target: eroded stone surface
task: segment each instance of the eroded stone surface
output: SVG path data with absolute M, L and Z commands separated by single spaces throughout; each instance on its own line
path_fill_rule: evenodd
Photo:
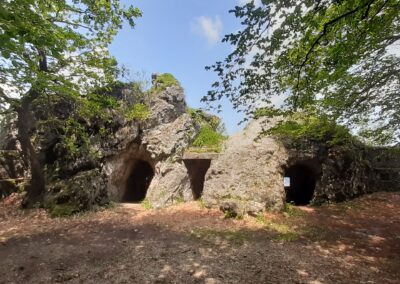
M 132 185 L 130 180 L 136 164 L 145 162 L 154 170 L 154 176 L 152 180 L 141 181 L 150 184 L 148 191 L 147 198 L 155 208 L 159 208 L 167 206 L 179 201 L 192 199 L 188 173 L 182 162 L 183 153 L 198 132 L 198 127 L 186 112 L 186 104 L 183 91 L 180 87 L 169 87 L 152 98 L 149 103 L 150 109 L 150 117 L 144 121 L 128 121 L 118 113 L 112 113 L 114 119 L 110 127 L 114 131 L 105 137 L 95 135 L 90 138 L 91 154 L 81 151 L 74 158 L 63 156 L 63 153 L 56 152 L 57 157 L 51 167 L 54 169 L 48 179 L 49 194 L 48 199 L 58 204 L 65 202 L 71 203 L 76 201 L 81 209 L 90 209 L 96 202 L 101 200 L 122 201 Z M 93 183 L 87 184 L 88 180 L 84 179 L 83 173 L 93 173 Z M 91 190 L 93 184 L 98 184 L 98 191 Z M 75 197 L 80 187 L 89 187 L 84 189 Z M 92 194 L 98 194 L 100 199 L 93 199 Z M 40 143 L 46 145 L 51 143 Z M 62 194 L 59 193 L 62 187 Z M 44 153 L 48 149 L 43 149 Z M 84 202 L 80 200 L 89 200 Z
M 181 163 L 176 162 L 172 163 L 167 161 L 157 163 L 155 167 L 155 175 L 147 193 L 147 198 L 153 208 L 160 208 L 181 202 L 193 200 L 190 184 L 190 181 L 186 167 Z
M 217 159 L 212 161 L 211 166 L 206 176 L 203 198 L 207 206 L 216 207 L 222 204 L 230 204 L 236 208 L 235 210 L 242 214 L 246 213 L 255 214 L 268 208 L 274 210 L 279 210 L 283 209 L 285 196 L 284 189 L 282 185 L 283 175 L 283 168 L 287 159 L 287 153 L 282 143 L 279 142 L 270 137 L 266 137 L 261 139 L 256 139 L 261 131 L 261 124 L 258 122 L 252 122 L 244 131 L 233 136 L 226 142 L 225 150 L 221 153 Z

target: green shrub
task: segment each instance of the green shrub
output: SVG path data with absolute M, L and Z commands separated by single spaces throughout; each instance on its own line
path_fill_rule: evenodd
M 157 76 L 157 77 L 153 83 L 153 85 L 151 89 L 150 88 L 150 93 L 153 93 L 163 91 L 168 87 L 174 86 L 181 87 L 179 82 L 178 81 L 172 74 L 168 73 L 164 73 Z
M 133 105 L 131 109 L 126 113 L 126 119 L 129 121 L 137 120 L 139 121 L 143 121 L 150 117 L 150 111 L 147 105 L 140 103 Z
M 219 133 L 221 133 L 221 134 L 225 132 L 225 126 L 221 123 L 221 119 L 219 117 L 205 112 L 200 109 L 189 108 L 188 107 L 187 112 L 196 123 L 201 126 L 207 126 Z
M 352 144 L 356 141 L 347 128 L 336 123 L 325 116 L 318 116 L 299 113 L 295 113 L 286 120 L 280 123 L 276 126 L 267 131 L 267 134 L 273 134 L 288 137 L 294 139 L 301 139 L 303 138 L 316 141 L 325 142 L 330 145 L 347 145 Z
M 228 138 L 224 135 L 225 129 L 224 125 L 221 123 L 221 119 L 217 116 L 207 113 L 199 109 L 188 108 L 187 112 L 196 123 L 196 124 L 200 126 L 200 130 L 192 144 L 194 148 L 190 148 L 190 152 L 220 152 L 222 149 L 222 142 Z
M 291 203 L 285 203 L 284 211 L 287 215 L 288 216 L 292 217 L 293 216 L 298 216 L 302 215 L 302 213 L 296 206 Z
M 220 152 L 221 150 L 222 144 L 224 140 L 226 140 L 225 136 L 217 132 L 211 128 L 207 126 L 202 126 L 200 129 L 199 133 L 195 139 L 192 144 L 192 146 L 197 147 L 212 149 L 216 151 L 216 152 Z

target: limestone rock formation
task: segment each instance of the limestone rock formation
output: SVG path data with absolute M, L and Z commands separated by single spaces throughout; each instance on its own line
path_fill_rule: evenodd
M 178 85 L 169 86 L 159 85 L 156 94 L 152 94 L 145 103 L 149 110 L 144 119 L 130 119 L 117 108 L 105 108 L 108 119 L 77 119 L 75 126 L 87 132 L 86 141 L 71 151 L 62 139 L 74 137 L 75 141 L 80 141 L 76 133 L 69 134 L 65 129 L 49 128 L 38 125 L 32 140 L 46 174 L 47 188 L 44 204 L 56 216 L 95 208 L 111 202 L 146 202 L 154 208 L 166 207 L 173 204 L 202 198 L 206 206 L 219 208 L 229 216 L 248 214 L 254 215 L 266 210 L 283 210 L 287 202 L 302 205 L 313 203 L 317 204 L 329 201 L 341 201 L 377 190 L 400 190 L 400 150 L 396 148 L 374 148 L 363 145 L 333 146 L 323 142 L 310 139 L 293 139 L 259 135 L 265 130 L 276 125 L 278 119 L 254 120 L 241 132 L 231 137 L 225 142 L 221 153 L 185 152 L 199 133 L 202 125 L 188 113 L 183 91 Z M 11 123 L 7 131 L 0 132 L 1 149 L 0 154 L 0 198 L 19 189 L 25 180 L 29 180 L 29 170 L 23 162 L 16 133 Z M 144 104 L 143 98 L 131 96 L 133 91 L 120 86 L 112 93 L 115 98 L 129 104 Z M 73 104 L 64 101 L 56 119 L 63 121 L 69 117 L 65 111 L 71 111 Z M 35 113 L 37 119 L 46 120 L 46 111 L 38 109 Z M 205 116 L 201 111 L 196 116 Z M 210 116 L 211 123 L 216 119 Z
M 143 121 L 133 121 L 129 122 L 115 115 L 115 131 L 107 137 L 100 139 L 94 139 L 92 144 L 98 151 L 98 156 L 83 155 L 74 161 L 58 158 L 55 163 L 59 171 L 68 174 L 62 175 L 55 182 L 51 181 L 49 186 L 53 189 L 60 185 L 66 188 L 62 194 L 52 189 L 53 196 L 49 195 L 52 202 L 58 204 L 62 200 L 66 200 L 65 193 L 76 195 L 76 188 L 84 188 L 79 196 L 71 202 L 87 209 L 109 200 L 119 202 L 141 202 L 146 198 L 155 207 L 164 207 L 178 201 L 190 199 L 190 186 L 187 171 L 182 161 L 183 150 L 187 148 L 197 132 L 198 127 L 186 113 L 186 104 L 181 87 L 170 86 L 152 99 L 149 104 L 150 108 L 150 117 Z M 93 185 L 84 183 L 86 175 L 82 171 L 93 173 Z M 94 195 L 94 184 L 98 185 Z M 92 197 L 97 195 L 97 199 Z
M 3 121 L 3 125 L 1 125 L 0 138 L 0 198 L 6 197 L 12 193 L 16 192 L 20 189 L 22 189 L 25 183 L 25 177 L 27 174 L 27 170 L 23 161 L 21 154 L 19 142 L 17 138 L 17 132 L 15 129 L 15 120 L 13 117 L 12 119 Z M 10 132 L 5 130 L 10 129 Z
M 206 206 L 219 208 L 231 215 L 244 214 L 248 213 L 253 215 L 266 210 L 282 210 L 287 202 L 299 205 L 305 205 L 311 203 L 318 204 L 331 201 L 335 202 L 342 201 L 370 192 L 380 190 L 385 184 L 395 188 L 399 186 L 393 184 L 399 179 L 398 169 L 400 164 L 400 151 L 385 149 L 375 150 L 362 145 L 342 146 L 333 146 L 323 142 L 304 139 L 295 140 L 279 138 L 271 136 L 258 137 L 261 132 L 275 125 L 276 120 L 253 121 L 246 127 L 244 131 L 233 136 L 226 142 L 225 149 L 211 164 L 205 179 L 203 198 Z M 391 152 L 390 168 L 382 170 L 382 165 L 374 161 L 376 155 L 385 156 Z M 382 180 L 381 176 L 386 177 L 386 181 Z
M 206 176 L 203 195 L 204 202 L 207 206 L 216 207 L 232 208 L 240 214 L 248 213 L 253 214 L 263 211 L 267 208 L 275 210 L 279 210 L 283 209 L 285 194 L 282 184 L 283 174 L 283 167 L 287 159 L 287 153 L 285 148 L 282 143 L 270 137 L 266 137 L 257 139 L 262 130 L 262 126 L 259 122 L 255 121 L 248 125 L 244 131 L 233 136 L 226 142 L 225 149 L 216 160 L 212 161 L 211 166 Z
M 35 135 L 34 146 L 46 172 L 46 193 L 44 204 L 55 215 L 68 214 L 101 206 L 111 201 L 120 202 L 140 202 L 146 199 L 156 208 L 164 207 L 178 202 L 192 200 L 189 175 L 182 159 L 183 154 L 198 133 L 199 126 L 188 114 L 183 89 L 178 85 L 171 85 L 158 90 L 150 95 L 145 103 L 140 97 L 130 104 L 146 104 L 149 115 L 144 119 L 129 119 L 118 109 L 104 109 L 113 120 L 78 120 L 79 126 L 88 133 L 88 143 L 75 149 L 73 156 L 62 142 L 58 129 L 37 127 Z M 0 155 L 0 180 L 11 178 L 9 172 L 20 170 L 19 164 L 9 157 L 9 153 Z M 111 93 L 118 100 L 123 100 L 132 95 L 130 91 L 121 85 Z M 8 136 L 1 140 L 8 143 L 17 142 L 17 135 L 12 127 L 5 132 Z M 40 109 L 34 113 L 37 119 L 47 120 L 46 113 Z M 8 183 L 1 188 L 6 196 L 10 190 Z M 67 115 L 60 110 L 59 119 L 66 119 Z M 20 154 L 14 143 L 12 147 L 13 153 Z M 21 175 L 29 179 L 29 170 Z M 66 111 L 72 107 L 66 102 Z M 14 167 L 7 167 L 8 163 Z M 2 149 L 6 148 L 3 144 Z
M 155 208 L 160 208 L 174 204 L 173 203 L 193 200 L 193 197 L 190 185 L 190 181 L 186 167 L 181 163 L 175 163 L 167 161 L 157 163 L 155 167 L 155 175 L 151 184 L 148 190 L 147 198 L 154 209 Z

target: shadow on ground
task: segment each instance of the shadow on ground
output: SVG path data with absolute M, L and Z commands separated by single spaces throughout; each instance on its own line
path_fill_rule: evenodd
M 357 200 L 337 205 L 328 205 L 317 208 L 294 208 L 290 214 L 270 214 L 242 220 L 225 220 L 218 211 L 202 209 L 196 202 L 158 211 L 147 211 L 138 206 L 121 206 L 108 211 L 87 214 L 76 218 L 60 219 L 49 219 L 43 211 L 19 212 L 14 206 L 2 204 L 0 219 L 0 283 L 46 283 L 57 282 L 80 283 L 368 283 L 398 283 L 400 264 L 400 218 L 395 214 L 400 208 L 400 193 L 370 195 Z

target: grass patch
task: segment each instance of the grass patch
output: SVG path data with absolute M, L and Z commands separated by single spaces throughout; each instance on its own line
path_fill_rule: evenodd
M 256 219 L 256 223 L 260 224 L 261 225 L 266 225 L 267 223 L 265 217 L 266 216 L 262 213 L 258 213 L 260 214 L 257 214 Z
M 244 244 L 247 239 L 247 237 L 243 232 L 235 230 L 218 231 L 209 229 L 197 229 L 190 232 L 191 236 L 197 239 L 205 242 L 208 243 L 219 245 L 220 244 L 227 243 L 240 246 Z
M 117 208 L 117 203 L 116 203 L 112 201 L 111 201 L 107 203 L 101 208 L 103 208 L 107 210 L 109 210 Z
M 153 209 L 153 207 L 149 200 L 148 199 L 144 199 L 141 203 L 141 205 L 144 209 L 149 210 Z
M 284 212 L 287 213 L 288 216 L 292 217 L 296 216 L 300 216 L 304 213 L 296 207 L 296 206 L 291 203 L 286 203 L 284 208 Z
M 199 206 L 201 209 L 205 209 L 206 207 L 205 203 L 203 199 L 204 198 L 201 198 L 197 200 L 197 202 Z
M 229 219 L 234 218 L 238 220 L 242 220 L 243 218 L 243 214 L 239 214 L 233 210 L 225 210 L 224 213 L 224 217 L 225 219 Z
M 178 196 L 177 198 L 176 196 L 175 203 L 177 205 L 181 204 L 185 202 L 184 198 L 182 196 Z
M 265 227 L 269 230 L 276 234 L 274 238 L 275 239 L 281 241 L 290 242 L 295 241 L 299 239 L 300 235 L 299 233 L 294 231 L 295 230 L 288 225 L 283 223 L 269 222 L 267 222 L 267 221 L 264 214 L 263 213 L 259 213 L 255 218 L 257 223 Z
M 189 147 L 186 151 L 186 152 L 193 153 L 200 153 L 198 154 L 205 153 L 218 153 L 222 152 L 223 148 L 222 145 L 217 145 L 217 146 L 199 147 Z
M 69 217 L 79 212 L 80 210 L 75 205 L 66 203 L 67 204 L 55 204 L 49 211 L 50 215 L 52 218 L 65 217 Z
M 300 237 L 299 233 L 294 231 L 293 228 L 292 228 L 285 224 L 279 223 L 275 223 L 271 222 L 267 224 L 268 229 L 269 229 L 273 231 L 277 234 L 275 238 L 277 240 L 288 242 L 297 241 Z

